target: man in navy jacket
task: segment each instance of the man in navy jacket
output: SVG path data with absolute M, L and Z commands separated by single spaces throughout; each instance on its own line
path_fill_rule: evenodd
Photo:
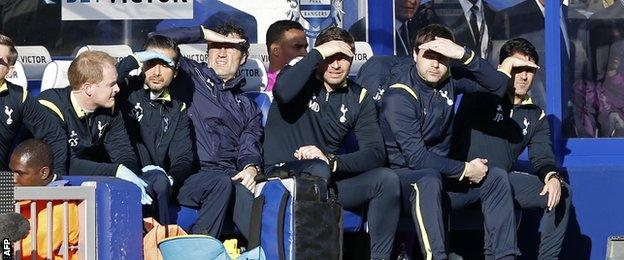
M 502 96 L 505 92 L 511 69 L 516 66 L 537 66 L 532 63 L 516 59 L 506 60 L 498 72 L 473 51 L 455 44 L 452 32 L 444 26 L 433 24 L 422 29 L 415 38 L 414 55 L 415 64 L 400 63 L 387 81 L 388 86 L 381 100 L 380 119 L 381 128 L 388 153 L 390 166 L 395 170 L 401 179 L 404 205 L 404 210 L 411 212 L 423 253 L 427 259 L 446 259 L 444 216 L 443 197 L 449 197 L 451 209 L 457 209 L 479 202 L 485 216 L 485 258 L 512 259 L 517 253 L 512 195 L 506 172 L 500 169 L 487 167 L 487 159 L 476 158 L 468 162 L 448 159 L 455 99 L 459 93 L 486 91 Z M 449 69 L 451 61 L 461 63 L 453 66 L 452 74 Z
M 246 61 L 249 45 L 244 31 L 238 26 L 231 24 L 224 24 L 211 31 L 202 27 L 178 28 L 152 33 L 169 37 L 180 43 L 195 42 L 202 38 L 208 41 L 208 63 L 199 63 L 181 56 L 178 74 L 173 83 L 176 87 L 171 90 L 172 97 L 188 104 L 187 113 L 192 123 L 196 167 L 200 172 L 189 177 L 182 186 L 178 198 L 181 205 L 199 208 L 199 218 L 191 228 L 192 233 L 204 234 L 219 237 L 230 200 L 234 200 L 234 221 L 243 235 L 248 236 L 251 207 L 255 184 L 254 177 L 258 174 L 262 163 L 261 150 L 261 140 L 263 131 L 261 123 L 262 115 L 255 103 L 244 95 L 240 88 L 246 83 L 243 75 L 239 74 L 239 68 Z
M 266 127 L 266 138 L 264 144 L 264 156 L 268 174 L 278 168 L 299 173 L 305 172 L 321 177 L 336 184 L 339 202 L 347 209 L 368 208 L 368 223 L 371 239 L 370 250 L 372 259 L 389 259 L 400 210 L 399 195 L 399 182 L 395 173 L 386 168 L 381 168 L 386 158 L 374 103 L 368 92 L 347 78 L 355 48 L 353 38 L 349 33 L 338 27 L 330 27 L 321 32 L 317 38 L 315 48 L 299 61 L 294 60 L 291 65 L 285 67 L 279 75 L 274 90 L 275 101 L 271 105 Z M 339 147 L 349 132 L 355 133 L 359 150 L 351 153 L 338 154 Z
M 143 172 L 142 178 L 149 183 L 148 194 L 156 199 L 156 207 L 147 208 L 157 219 L 163 225 L 169 224 L 169 206 L 170 196 L 177 194 L 176 192 L 192 172 L 192 145 L 190 137 L 189 119 L 186 113 L 186 103 L 171 98 L 170 91 L 174 86 L 170 84 L 175 76 L 180 56 L 179 49 L 173 40 L 163 36 L 157 35 L 147 39 L 144 51 L 136 53 L 121 60 L 117 66 L 120 91 L 117 96 L 131 142 L 137 153 Z M 141 73 L 137 76 L 131 76 L 130 71 L 141 68 Z

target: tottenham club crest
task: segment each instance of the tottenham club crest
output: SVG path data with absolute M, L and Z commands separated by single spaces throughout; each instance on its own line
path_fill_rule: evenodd
M 342 114 L 339 119 L 340 122 L 342 123 L 346 123 L 347 119 L 346 118 L 346 114 L 348 111 L 348 109 L 343 103 L 340 108 L 340 110 Z
M 7 116 L 6 123 L 7 125 L 11 125 L 13 122 L 12 116 L 13 110 L 14 109 L 7 107 L 9 106 L 5 106 L 5 110 L 4 112 Z
M 343 0 L 287 0 L 291 8 L 286 14 L 289 19 L 304 24 L 306 35 L 310 38 L 316 38 L 322 29 L 331 26 L 335 26 L 342 27 L 344 14 L 343 7 Z M 309 25 L 305 27 L 305 23 L 300 20 L 304 20 Z
M 525 116 L 523 122 L 524 127 L 522 129 L 522 133 L 525 137 L 528 133 L 528 130 L 530 123 L 529 121 Z

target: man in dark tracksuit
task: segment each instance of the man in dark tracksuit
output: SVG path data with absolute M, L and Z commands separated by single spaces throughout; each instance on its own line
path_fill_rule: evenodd
M 64 88 L 46 90 L 39 95 L 39 103 L 48 108 L 51 115 L 58 117 L 66 133 L 71 156 L 69 175 L 87 175 L 114 176 L 131 182 L 138 186 L 141 191 L 141 204 L 151 204 L 151 198 L 145 191 L 147 184 L 137 176 L 141 171 L 133 149 L 129 141 L 123 120 L 119 110 L 115 105 L 115 96 L 119 90 L 117 86 L 117 74 L 115 68 L 115 60 L 105 52 L 87 51 L 75 58 L 68 70 L 68 77 L 71 85 Z
M 173 83 L 177 87 L 172 90 L 172 96 L 188 104 L 187 112 L 194 130 L 191 134 L 195 140 L 196 158 L 200 172 L 189 177 L 182 186 L 178 198 L 181 205 L 199 208 L 198 219 L 191 229 L 192 233 L 207 234 L 217 238 L 220 234 L 230 201 L 234 201 L 234 222 L 243 236 L 248 237 L 253 191 L 255 184 L 254 178 L 258 173 L 262 162 L 261 153 L 261 140 L 263 131 L 261 123 L 262 115 L 256 104 L 242 93 L 241 88 L 245 83 L 243 75 L 239 74 L 239 67 L 246 61 L 249 46 L 244 32 L 240 27 L 230 24 L 225 24 L 215 29 L 216 33 L 201 27 L 177 29 L 153 33 L 170 37 L 180 43 L 197 41 L 202 38 L 208 40 L 208 63 L 199 63 L 181 56 L 179 72 Z
M 186 103 L 171 98 L 170 91 L 174 86 L 170 84 L 175 76 L 180 56 L 179 49 L 173 40 L 163 36 L 156 35 L 147 39 L 145 46 L 145 51 L 126 57 L 118 63 L 118 83 L 120 87 L 119 100 L 120 108 L 123 114 L 130 140 L 137 152 L 143 171 L 142 178 L 149 183 L 148 194 L 156 199 L 156 207 L 151 207 L 147 210 L 155 210 L 154 214 L 159 222 L 164 225 L 169 224 L 169 206 L 170 196 L 177 194 L 179 188 L 192 172 L 192 146 L 190 136 L 189 119 L 186 113 Z M 130 71 L 141 68 L 141 74 L 137 76 L 129 76 Z
M 545 210 L 541 221 L 541 240 L 538 259 L 558 259 L 568 222 L 571 196 L 569 187 L 558 175 L 550 140 L 550 126 L 543 110 L 532 102 L 526 91 L 530 89 L 535 69 L 521 68 L 512 72 L 513 83 L 508 88 L 507 94 L 503 97 L 493 96 L 487 93 L 474 93 L 463 96 L 455 121 L 452 142 L 451 154 L 455 159 L 465 160 L 473 158 L 487 158 L 489 164 L 510 171 L 519 155 L 528 147 L 529 156 L 537 175 L 513 171 L 508 174 L 516 204 L 523 209 Z M 538 55 L 532 44 L 524 39 L 519 38 L 508 41 L 501 48 L 500 61 L 512 56 L 538 63 Z M 562 196 L 563 202 L 559 203 Z
M 62 176 L 67 173 L 66 168 L 67 150 L 65 142 L 66 138 L 64 132 L 58 125 L 55 119 L 49 116 L 45 110 L 37 104 L 37 102 L 29 96 L 27 91 L 20 86 L 15 85 L 5 80 L 5 76 L 11 72 L 18 57 L 18 54 L 11 39 L 3 35 L 0 35 L 0 170 L 9 170 L 9 149 L 24 125 L 36 138 L 44 140 L 50 147 L 54 153 L 53 168 L 54 172 Z
M 443 198 L 449 196 L 451 209 L 458 209 L 480 201 L 485 223 L 485 258 L 513 258 L 517 253 L 512 196 L 507 174 L 503 170 L 486 166 L 487 160 L 477 158 L 468 162 L 454 160 L 447 158 L 449 149 L 456 94 L 463 92 L 475 92 L 481 90 L 480 86 L 496 95 L 503 96 L 509 77 L 504 73 L 498 72 L 471 50 L 459 46 L 452 42 L 453 36 L 449 29 L 435 23 L 422 29 L 416 36 L 414 54 L 416 64 L 404 65 L 393 69 L 394 73 L 387 82 L 389 86 L 381 100 L 380 122 L 389 158 L 390 166 L 397 172 L 402 183 L 404 209 L 412 214 L 424 255 L 428 259 L 446 259 L 445 234 Z M 451 74 L 448 69 L 450 59 L 460 60 L 463 66 L 454 66 Z M 509 61 L 502 67 L 508 74 L 514 64 Z
M 353 38 L 345 31 L 336 27 L 330 27 L 319 34 L 316 40 L 316 47 L 296 64 L 286 67 L 281 71 L 273 91 L 275 99 L 269 111 L 264 146 L 264 155 L 267 175 L 279 167 L 287 171 L 306 172 L 336 183 L 340 203 L 347 209 L 368 207 L 368 221 L 371 239 L 371 259 L 389 259 L 400 209 L 399 196 L 399 182 L 397 176 L 387 168 L 378 168 L 383 166 L 385 154 L 381 135 L 379 131 L 375 107 L 373 101 L 366 91 L 347 78 L 354 50 Z M 355 132 L 360 150 L 352 153 L 337 155 L 338 148 L 350 131 Z

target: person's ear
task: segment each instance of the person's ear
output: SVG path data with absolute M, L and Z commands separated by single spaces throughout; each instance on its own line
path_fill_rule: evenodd
M 86 82 L 88 83 L 84 83 L 81 89 L 82 89 L 84 93 L 88 96 L 91 96 L 93 93 L 93 86 L 94 88 L 93 84 Z
M 247 54 L 243 54 L 241 57 L 240 66 L 244 65 L 247 61 L 248 56 Z
M 278 57 L 279 57 L 280 53 L 280 48 L 278 44 L 274 43 L 272 45 L 271 43 L 270 51 L 273 56 Z
M 50 168 L 47 166 L 43 166 L 39 171 L 40 178 L 41 180 L 45 180 L 49 178 L 50 174 Z
M 8 67 L 9 69 L 6 75 L 12 75 L 14 71 L 14 66 L 10 66 Z

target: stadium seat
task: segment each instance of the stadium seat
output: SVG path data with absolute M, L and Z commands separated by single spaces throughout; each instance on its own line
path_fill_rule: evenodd
M 21 86 L 26 90 L 28 86 L 28 81 L 26 76 L 24 70 L 22 63 L 19 61 L 17 61 L 14 66 L 13 72 L 5 76 L 6 80 L 14 84 Z
M 268 71 L 269 65 L 269 61 L 267 48 L 266 44 L 250 44 L 249 53 L 249 58 L 252 58 L 261 61 L 264 66 L 265 70 Z
M 356 49 L 354 58 L 350 69 L 349 76 L 353 77 L 357 76 L 358 71 L 359 71 L 361 66 L 371 57 L 374 55 L 371 47 L 369 43 L 365 42 L 355 42 L 355 47 Z
M 265 67 L 261 61 L 250 56 L 247 60 L 247 62 L 240 67 L 240 72 L 245 76 L 246 84 L 242 90 L 246 92 L 253 91 L 263 91 L 266 87 L 268 79 Z M 208 62 L 207 45 L 204 43 L 197 43 L 195 44 L 180 44 L 179 46 L 182 56 L 200 63 L 204 62 Z
M 40 92 L 48 89 L 57 88 L 63 88 L 69 86 L 69 82 L 67 74 L 68 69 L 72 61 L 62 60 L 56 60 L 49 63 L 45 68 L 42 78 L 41 87 Z
M 206 43 L 198 43 L 194 44 L 179 44 L 178 46 L 182 55 L 183 56 L 187 58 L 195 61 L 199 63 L 206 62 L 208 62 L 207 45 Z
M 262 113 L 263 118 L 262 119 L 262 126 L 266 125 L 266 121 L 268 116 L 269 109 L 272 101 L 272 93 L 258 91 L 255 91 L 251 92 L 246 92 L 245 94 L 257 104 L 260 109 Z
M 261 61 L 253 58 L 248 58 L 246 63 L 240 67 L 240 72 L 245 76 L 246 82 L 245 86 L 241 89 L 246 92 L 253 91 L 264 91 L 268 83 L 268 78 L 267 73 L 264 66 Z
M 48 50 L 43 46 L 15 46 L 18 53 L 18 60 L 22 63 L 26 77 L 30 80 L 41 80 L 43 75 L 44 69 L 48 63 L 52 62 L 52 59 Z
M 79 55 L 85 51 L 101 51 L 107 53 L 118 61 L 134 53 L 128 45 L 87 45 L 78 49 L 75 56 Z

